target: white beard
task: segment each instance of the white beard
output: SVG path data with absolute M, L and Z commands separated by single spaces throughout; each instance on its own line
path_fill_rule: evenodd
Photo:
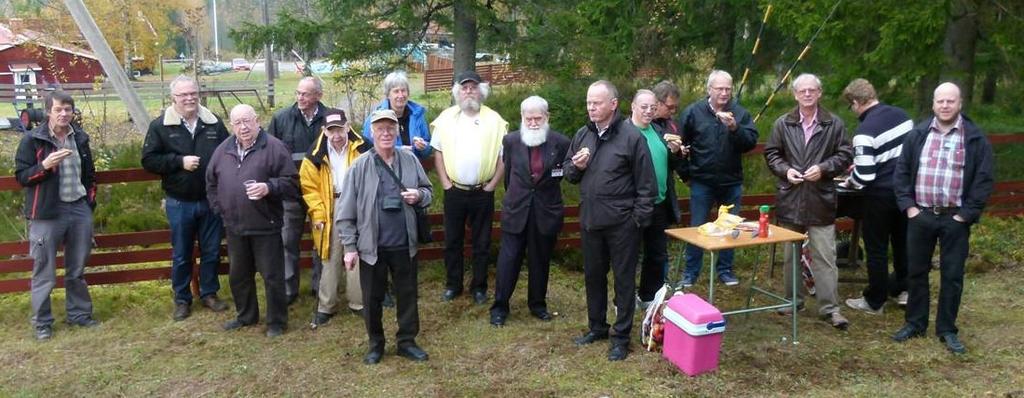
M 468 111 L 471 113 L 478 113 L 481 108 L 481 103 L 475 99 L 471 98 L 463 98 L 459 105 L 461 110 L 465 112 Z
M 521 141 L 528 147 L 536 147 L 546 142 L 547 134 L 550 126 L 546 123 L 537 129 L 532 129 L 525 127 L 525 123 L 523 123 L 523 127 L 520 131 Z

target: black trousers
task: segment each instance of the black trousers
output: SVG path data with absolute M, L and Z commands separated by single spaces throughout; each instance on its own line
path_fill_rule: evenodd
M 464 269 L 463 250 L 466 224 L 468 223 L 471 232 L 472 248 L 472 280 L 470 284 L 470 291 L 487 291 L 487 274 L 494 209 L 494 192 L 479 191 L 465 191 L 454 187 L 445 191 L 444 204 L 445 254 L 446 276 L 446 288 L 462 293 Z
M 364 319 L 370 348 L 384 348 L 385 340 L 382 319 L 383 312 L 382 303 L 387 287 L 388 273 L 393 283 L 397 312 L 398 329 L 395 337 L 399 347 L 414 343 L 419 331 L 417 266 L 415 258 L 410 258 L 408 248 L 378 250 L 377 263 L 372 265 L 361 261 L 359 271 L 364 304 Z
M 671 225 L 671 204 L 666 200 L 655 205 L 651 224 L 642 229 L 642 236 L 643 256 L 641 264 L 639 289 L 638 294 L 642 301 L 651 301 L 659 289 L 664 286 L 668 261 L 667 240 L 664 230 Z
M 866 252 L 868 284 L 863 291 L 863 295 L 871 307 L 875 309 L 881 308 L 888 298 L 906 290 L 907 266 L 907 220 L 905 214 L 898 209 L 894 193 L 887 195 L 869 195 L 864 198 L 865 205 L 863 210 L 862 227 L 863 238 Z M 889 245 L 892 244 L 893 272 L 889 273 Z
M 920 331 L 927 331 L 930 298 L 929 283 L 929 273 L 931 269 L 931 259 L 937 242 L 940 247 L 940 286 L 936 318 L 936 334 L 957 333 L 956 321 L 960 305 L 963 284 L 965 263 L 969 250 L 970 225 L 953 220 L 952 214 L 937 215 L 923 209 L 920 214 L 908 220 L 907 237 L 908 273 L 908 302 L 905 315 L 906 322 Z
M 524 230 L 520 233 L 514 233 L 502 232 L 500 248 L 497 264 L 497 271 L 495 285 L 495 299 L 490 311 L 494 314 L 508 315 L 509 311 L 509 301 L 515 289 L 522 267 L 523 257 L 527 256 L 528 272 L 528 306 L 530 311 L 534 313 L 547 310 L 546 297 L 551 257 L 557 240 L 557 235 L 542 235 L 538 229 L 535 217 L 531 211 Z
M 613 345 L 628 345 L 635 308 L 634 298 L 640 229 L 631 222 L 605 229 L 581 232 L 584 263 L 585 286 L 588 312 L 589 328 L 591 332 L 602 334 L 609 333 Z M 614 303 L 617 310 L 615 321 L 610 330 L 607 322 L 608 290 L 607 275 L 610 269 L 613 275 Z
M 284 279 L 283 248 L 280 233 L 265 235 L 237 235 L 227 232 L 227 243 L 229 258 L 229 281 L 236 309 L 238 321 L 249 326 L 259 322 L 259 309 L 255 279 L 256 272 L 260 273 L 264 281 L 267 310 L 266 315 L 266 323 L 270 326 L 288 327 L 288 311 Z

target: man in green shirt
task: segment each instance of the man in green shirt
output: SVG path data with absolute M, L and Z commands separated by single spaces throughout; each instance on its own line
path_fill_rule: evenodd
M 667 238 L 663 230 L 680 221 L 680 214 L 675 193 L 675 180 L 672 175 L 673 171 L 678 172 L 683 165 L 680 138 L 671 134 L 666 134 L 652 122 L 657 108 L 657 98 L 651 90 L 642 89 L 637 92 L 633 100 L 631 120 L 646 140 L 654 167 L 657 191 L 650 225 L 642 229 L 643 259 L 641 265 L 641 273 L 638 298 L 641 308 L 646 309 L 664 283 L 666 266 L 668 262 Z

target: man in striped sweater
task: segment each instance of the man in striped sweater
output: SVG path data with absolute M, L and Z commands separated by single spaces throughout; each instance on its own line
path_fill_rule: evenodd
M 867 255 L 868 285 L 863 292 L 863 297 L 845 300 L 849 307 L 872 314 L 881 314 L 888 296 L 897 297 L 898 305 L 906 305 L 907 295 L 906 289 L 907 267 L 906 242 L 907 220 L 897 207 L 893 186 L 893 177 L 897 161 L 901 154 L 904 137 L 914 127 L 905 110 L 879 102 L 874 87 L 866 79 L 854 79 L 844 90 L 842 96 L 850 105 L 850 109 L 859 116 L 860 123 L 852 140 L 855 152 L 853 172 L 843 185 L 847 187 L 861 190 L 864 194 L 864 202 L 873 204 L 864 207 L 862 225 L 864 242 Z M 888 248 L 891 241 L 893 260 L 893 274 L 888 273 Z

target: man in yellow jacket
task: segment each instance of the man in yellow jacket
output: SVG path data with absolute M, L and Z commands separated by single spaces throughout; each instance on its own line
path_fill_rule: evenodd
M 338 287 L 344 254 L 339 234 L 332 232 L 336 205 L 344 179 L 349 167 L 359 155 L 371 147 L 359 135 L 352 132 L 344 112 L 336 109 L 328 109 L 320 136 L 303 159 L 299 171 L 302 194 L 311 220 L 314 249 L 323 261 L 324 266 L 318 289 L 318 302 L 310 326 L 313 330 L 327 323 L 336 311 L 338 299 Z M 349 309 L 355 312 L 363 311 L 363 303 L 358 270 L 346 271 L 346 295 Z

